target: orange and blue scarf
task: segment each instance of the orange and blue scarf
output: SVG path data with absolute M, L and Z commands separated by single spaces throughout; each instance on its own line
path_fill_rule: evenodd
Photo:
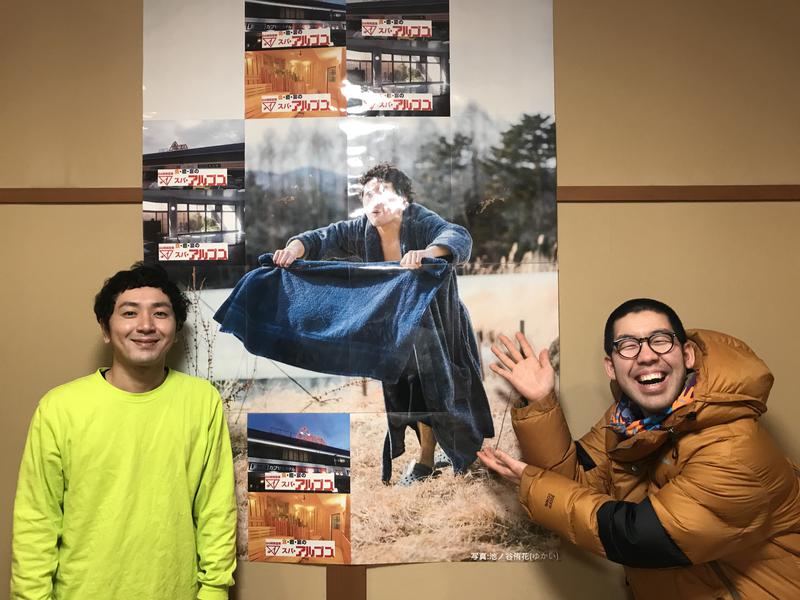
M 671 414 L 681 407 L 694 401 L 694 393 L 696 381 L 696 373 L 692 371 L 687 376 L 685 387 L 670 407 L 663 412 L 645 417 L 637 405 L 631 402 L 629 398 L 623 394 L 617 404 L 615 412 L 611 416 L 609 426 L 615 431 L 626 437 L 631 437 L 643 430 L 655 430 L 661 428 L 661 423 Z

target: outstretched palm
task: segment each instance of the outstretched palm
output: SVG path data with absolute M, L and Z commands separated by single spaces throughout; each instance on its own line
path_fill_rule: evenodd
M 548 350 L 544 349 L 536 356 L 534 349 L 522 333 L 518 332 L 515 336 L 520 348 L 506 335 L 500 335 L 499 340 L 504 348 L 495 343 L 491 346 L 492 352 L 499 358 L 499 363 L 492 364 L 490 368 L 496 373 L 504 378 L 525 398 L 532 404 L 540 403 L 548 397 L 554 389 L 555 383 L 555 371 L 550 363 Z

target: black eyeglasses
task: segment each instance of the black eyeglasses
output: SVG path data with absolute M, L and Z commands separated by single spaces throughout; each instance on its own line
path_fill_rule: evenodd
M 662 355 L 671 351 L 674 346 L 678 335 L 673 332 L 656 332 L 647 337 L 640 338 L 632 337 L 623 337 L 613 341 L 612 344 L 614 349 L 621 357 L 629 359 L 635 358 L 640 354 L 643 343 L 646 341 L 651 350 L 658 355 Z

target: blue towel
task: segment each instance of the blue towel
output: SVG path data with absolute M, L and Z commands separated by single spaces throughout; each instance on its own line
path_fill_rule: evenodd
M 242 278 L 214 316 L 223 331 L 235 335 L 251 353 L 317 372 L 351 376 L 364 376 L 387 382 L 397 382 L 409 359 L 416 332 L 423 315 L 453 268 L 445 260 L 425 259 L 423 268 L 412 270 L 402 268 L 395 262 L 356 263 L 323 261 L 297 261 L 289 268 L 275 268 L 271 253 L 258 257 L 262 267 L 249 272 Z

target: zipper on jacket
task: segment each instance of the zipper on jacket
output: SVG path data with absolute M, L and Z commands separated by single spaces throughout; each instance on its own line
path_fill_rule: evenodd
M 713 561 L 708 563 L 717 575 L 733 599 L 734 600 L 742 600 L 741 596 L 736 589 L 733 583 L 724 573 L 720 565 L 717 561 Z
M 678 437 L 673 428 L 671 427 L 667 429 L 673 449 L 672 450 L 672 457 L 673 461 L 677 462 L 678 454 L 678 450 L 677 445 Z

